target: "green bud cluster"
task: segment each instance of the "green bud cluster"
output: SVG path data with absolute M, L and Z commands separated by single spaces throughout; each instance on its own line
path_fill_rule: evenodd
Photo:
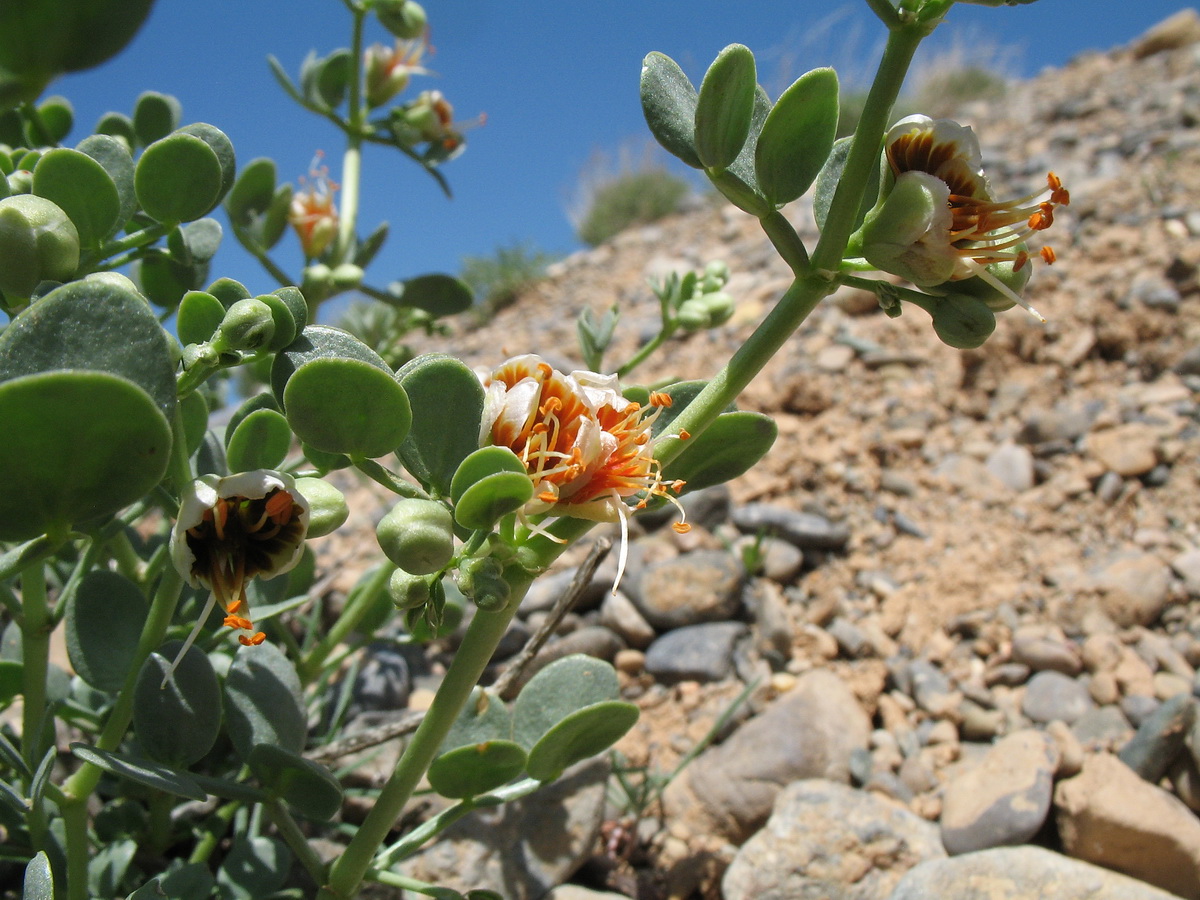
M 722 261 L 712 261 L 702 270 L 688 273 L 681 278 L 674 274 L 655 289 L 665 309 L 672 312 L 673 325 L 689 331 L 694 331 L 716 327 L 728 321 L 735 309 L 734 299 L 723 290 L 730 277 L 729 267 Z
M 464 595 L 472 601 L 481 610 L 489 612 L 503 610 L 509 601 L 511 590 L 503 575 L 503 563 L 493 556 L 467 558 L 459 566 L 455 573 L 455 582 Z

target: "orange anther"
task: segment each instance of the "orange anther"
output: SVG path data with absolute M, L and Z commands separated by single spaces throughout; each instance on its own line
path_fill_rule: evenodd
M 558 499 L 556 494 L 551 491 L 543 491 L 537 495 L 538 499 L 547 503 L 555 503 Z
M 663 408 L 670 408 L 673 404 L 673 398 L 668 394 L 664 392 L 652 392 L 649 397 L 649 401 L 652 406 Z
M 1028 262 L 1028 253 L 1023 250 L 1018 252 L 1013 267 L 1014 272 L 1020 271 Z
M 691 525 L 684 522 L 677 522 L 672 524 L 672 529 L 679 534 L 685 534 L 691 531 Z
M 678 479 L 669 484 L 671 489 L 677 492 L 681 491 L 686 484 L 686 480 Z
M 290 520 L 294 503 L 293 499 L 287 491 L 277 490 L 267 498 L 265 509 L 269 517 L 277 523 L 282 524 Z
M 256 646 L 263 643 L 266 638 L 265 632 L 258 632 L 251 636 L 241 635 L 237 636 L 240 643 L 244 646 Z
M 246 630 L 249 630 L 253 628 L 252 622 L 247 618 L 231 615 L 224 617 L 223 624 L 228 627 Z
M 543 380 L 551 378 L 553 374 L 553 368 L 543 361 L 536 366 L 536 370 Z
M 556 397 L 550 397 L 542 405 L 539 409 L 539 414 L 545 416 L 563 409 L 563 404 L 560 398 Z
M 232 600 L 226 607 L 227 614 L 232 615 L 236 614 L 242 607 L 244 603 L 243 599 L 239 597 L 239 598 Z
M 684 440 L 690 439 L 691 435 L 686 429 L 681 429 L 678 435 L 679 439 Z
M 1045 261 L 1046 264 L 1053 264 L 1056 260 L 1056 254 L 1052 247 L 1048 245 L 1041 248 L 1040 253 L 1041 258 Z

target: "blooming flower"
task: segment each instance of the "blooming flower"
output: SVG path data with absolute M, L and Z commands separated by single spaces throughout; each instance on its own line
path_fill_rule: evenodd
M 394 47 L 388 48 L 381 44 L 372 45 L 364 52 L 366 99 L 371 108 L 381 106 L 407 87 L 412 75 L 426 75 L 430 72 L 421 66 L 421 62 L 429 47 L 423 36 L 412 40 L 397 40 Z
M 288 220 L 297 233 L 306 258 L 311 259 L 318 257 L 327 249 L 336 237 L 338 228 L 338 213 L 333 197 L 339 186 L 328 178 L 328 168 L 318 163 L 323 154 L 318 150 L 310 167 L 310 180 L 300 177 L 301 189 L 294 194 L 289 209 Z
M 670 396 L 652 392 L 649 411 L 622 396 L 616 376 L 579 371 L 564 376 L 535 354 L 515 357 L 481 378 L 487 391 L 479 443 L 508 447 L 522 460 L 534 486 L 534 497 L 522 511 L 524 520 L 542 514 L 621 523 L 622 543 L 618 572 L 624 569 L 630 511 L 625 499 L 641 495 L 633 508 L 644 508 L 651 497 L 662 497 L 676 503 L 670 492 L 682 489 L 682 482 L 665 483 L 651 447 L 651 427 L 661 410 L 670 405 Z M 674 526 L 681 534 L 690 528 L 681 521 Z
M 862 231 L 863 252 L 868 261 L 882 270 L 901 275 L 922 288 L 977 277 L 1008 300 L 1041 317 L 988 267 L 1003 263 L 1018 273 L 1030 260 L 1025 240 L 1052 225 L 1055 208 L 1069 204 L 1069 193 L 1055 174 L 1047 173 L 1047 188 L 1022 198 L 996 202 L 983 172 L 978 142 L 971 128 L 918 115 L 899 120 L 889 131 L 885 140 L 886 173 L 880 202 L 868 216 Z M 1039 252 L 1044 261 L 1051 264 L 1056 256 L 1049 246 Z
M 207 605 L 171 667 L 171 672 L 193 643 L 214 605 L 219 601 L 225 611 L 224 626 L 252 633 L 238 635 L 239 643 L 249 646 L 262 643 L 266 634 L 253 631 L 245 591 L 246 582 L 255 577 L 269 579 L 292 569 L 302 556 L 311 508 L 288 474 L 265 470 L 257 470 L 224 477 L 207 475 L 195 480 L 184 498 L 169 543 L 174 564 L 190 585 L 212 591 Z

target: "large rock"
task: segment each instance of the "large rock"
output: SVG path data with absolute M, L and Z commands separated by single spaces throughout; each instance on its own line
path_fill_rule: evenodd
M 992 849 L 940 860 L 934 860 L 918 864 L 904 876 L 887 900 L 1038 900 L 1179 900 L 1172 895 L 1126 876 L 1033 846 Z
M 746 842 L 725 874 L 722 884 L 724 900 L 797 900 L 803 898 L 826 900 L 877 900 L 884 897 L 910 867 L 924 860 L 945 857 L 936 828 L 891 799 L 826 780 L 815 779 L 794 782 L 780 794 L 766 826 Z
M 724 551 L 702 550 L 648 565 L 635 584 L 630 583 L 630 598 L 644 618 L 660 632 L 706 622 L 723 621 L 736 617 L 741 610 L 741 586 L 745 576 L 744 566 L 731 554 Z
M 453 824 L 438 841 L 403 865 L 406 875 L 463 892 L 479 887 L 497 891 L 508 900 L 537 900 L 574 873 L 595 847 L 603 816 L 609 766 L 605 760 L 590 760 L 568 770 L 563 777 L 521 800 L 491 809 L 479 810 Z
M 866 748 L 871 726 L 856 697 L 841 679 L 824 669 L 801 675 L 794 688 L 736 731 L 730 739 L 704 752 L 668 788 L 663 797 L 668 820 L 679 821 L 697 834 L 717 833 L 738 844 L 764 824 L 781 789 L 795 780 L 820 777 L 845 783 L 849 781 L 848 759 L 857 748 Z
M 1056 818 L 1066 854 L 1120 871 L 1191 900 L 1200 900 L 1200 822 L 1178 798 L 1143 779 L 1113 755 L 1099 754 L 1086 758 L 1081 774 L 1059 783 L 1055 793 Z
M 1003 845 L 1022 844 L 1039 831 L 1049 811 L 1053 788 L 1053 776 L 1058 763 L 1058 752 L 1053 740 L 1041 732 L 1026 730 L 1013 733 L 992 746 L 977 765 L 950 781 L 945 790 L 941 823 L 942 839 L 948 852 L 956 855 Z

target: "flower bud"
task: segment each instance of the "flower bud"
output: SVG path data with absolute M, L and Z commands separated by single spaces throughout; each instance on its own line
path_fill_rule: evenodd
M 218 329 L 216 340 L 223 350 L 235 350 L 254 351 L 268 345 L 275 333 L 275 322 L 270 306 L 255 297 L 236 301 L 226 312 L 225 316 Z
M 392 562 L 405 571 L 417 575 L 427 575 L 443 568 L 453 559 L 454 549 L 453 519 L 448 509 L 440 502 L 415 498 L 407 498 L 399 501 L 380 521 L 376 529 L 377 539 L 383 552 Z
M 343 263 L 334 267 L 331 272 L 331 282 L 336 290 L 347 290 L 357 287 L 361 282 L 364 276 L 364 272 L 362 268 L 351 263 Z
M 419 37 L 424 34 L 427 28 L 427 18 L 424 8 L 412 0 L 377 0 L 374 7 L 375 12 L 381 24 L 396 37 L 402 39 L 411 39 Z
M 698 298 L 692 298 L 681 303 L 677 312 L 677 320 L 680 326 L 689 331 L 694 331 L 706 328 L 710 325 L 710 314 L 704 302 Z
M 307 267 L 302 272 L 301 292 L 310 303 L 318 303 L 333 293 L 332 269 L 321 262 Z
M 995 329 L 995 315 L 984 300 L 964 294 L 954 293 L 940 299 L 932 313 L 934 330 L 943 343 L 958 349 L 973 349 L 982 345 Z
M 31 194 L 21 194 L 0 199 L 0 256 L 3 260 L 0 270 L 0 291 L 10 300 L 28 300 L 41 281 L 67 281 L 78 266 L 80 245 L 77 229 L 65 212 L 51 201 Z
M 308 537 L 320 537 L 336 531 L 347 519 L 349 512 L 348 505 L 342 492 L 325 480 L 314 477 L 296 478 L 295 487 L 309 504 L 310 510 Z
M 500 561 L 492 557 L 468 558 L 461 563 L 455 574 L 455 582 L 464 595 L 473 601 L 480 610 L 488 612 L 503 610 L 507 605 L 511 591 L 510 587 L 503 577 L 503 566 Z
M 733 314 L 735 308 L 733 298 L 722 291 L 710 293 L 705 293 L 699 299 L 707 311 L 709 318 L 709 327 L 714 327 L 725 323 Z
M 412 574 L 401 569 L 397 569 L 390 577 L 387 588 L 389 595 L 397 609 L 406 610 L 419 608 L 428 602 L 431 596 L 431 582 L 428 576 Z

